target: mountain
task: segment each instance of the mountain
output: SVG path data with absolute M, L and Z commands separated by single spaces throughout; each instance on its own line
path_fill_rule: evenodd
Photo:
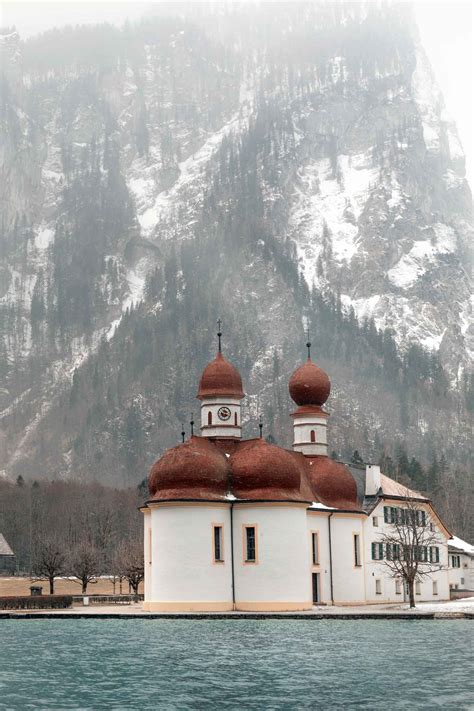
M 248 395 L 245 405 L 246 434 L 255 432 L 257 413 L 264 413 L 266 434 L 290 444 L 288 376 L 304 354 L 304 326 L 311 328 L 314 356 L 332 377 L 331 447 L 338 456 L 349 457 L 356 448 L 366 460 L 383 458 L 387 468 L 435 494 L 447 476 L 455 480 L 460 501 L 469 476 L 470 446 L 469 414 L 473 407 L 472 342 L 467 265 L 472 234 L 472 197 L 464 175 L 464 158 L 454 125 L 448 116 L 407 5 L 349 3 L 200 4 L 161 4 L 156 14 L 136 25 L 63 28 L 23 41 L 13 28 L 2 33 L 1 255 L 0 259 L 1 459 L 7 477 L 95 479 L 120 486 L 141 480 L 160 451 L 178 440 L 182 422 L 188 422 L 200 371 L 215 349 L 214 323 L 223 318 L 225 352 L 241 369 Z

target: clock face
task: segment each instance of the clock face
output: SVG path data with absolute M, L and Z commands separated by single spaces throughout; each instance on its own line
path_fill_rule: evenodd
M 229 420 L 231 416 L 231 412 L 229 408 L 224 406 L 225 407 L 220 407 L 217 414 L 218 414 L 219 419 L 225 421 Z

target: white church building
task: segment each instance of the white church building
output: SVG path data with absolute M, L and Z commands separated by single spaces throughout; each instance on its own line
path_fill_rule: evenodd
M 416 584 L 416 601 L 449 600 L 448 541 L 451 536 L 428 499 L 385 476 L 375 464 L 361 469 L 328 458 L 327 432 L 329 416 L 323 407 L 330 394 L 330 378 L 308 357 L 289 380 L 289 392 L 296 406 L 293 414 L 293 450 L 288 450 L 267 442 L 264 438 L 242 439 L 241 402 L 244 395 L 240 373 L 221 353 L 221 333 L 217 357 L 203 371 L 197 396 L 201 403 L 200 437 L 195 435 L 167 452 L 153 465 L 149 477 L 149 499 L 143 507 L 145 556 L 144 609 L 150 611 L 291 611 L 311 609 L 313 605 L 350 605 L 403 602 L 406 592 L 401 580 L 393 577 L 383 561 L 386 551 L 380 538 L 409 496 L 423 513 L 420 523 L 436 533 L 437 545 L 430 548 L 429 557 L 445 566 Z

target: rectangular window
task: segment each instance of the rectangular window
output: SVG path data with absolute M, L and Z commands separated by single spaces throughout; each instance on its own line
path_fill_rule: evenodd
M 415 584 L 415 591 L 416 595 L 421 595 L 421 585 L 420 581 L 417 581 Z
M 220 525 L 213 525 L 213 534 L 214 556 L 214 562 L 224 562 L 223 541 L 223 527 Z
M 453 555 L 452 558 L 452 567 L 455 568 L 460 568 L 460 556 L 458 555 Z
M 427 562 L 428 558 L 428 551 L 427 546 L 415 546 L 414 549 L 414 557 L 415 561 L 422 562 Z
M 252 563 L 256 563 L 256 530 L 255 526 L 245 526 L 245 562 Z
M 148 531 L 148 555 L 149 559 L 148 561 L 149 565 L 152 565 L 152 531 L 151 526 Z
M 438 582 L 435 580 L 433 580 L 433 595 L 438 595 Z
M 387 560 L 399 560 L 400 558 L 400 545 L 395 543 L 387 543 L 386 546 L 386 556 Z
M 381 595 L 382 593 L 382 584 L 380 579 L 376 579 L 375 582 L 375 591 L 377 595 Z
M 312 564 L 315 565 L 319 565 L 319 544 L 318 533 L 316 532 L 312 532 Z
M 372 559 L 375 560 L 383 560 L 383 543 L 379 543 L 373 542 L 372 545 Z
M 415 517 L 416 525 L 418 526 L 422 526 L 422 527 L 426 526 L 426 512 L 423 510 L 416 510 L 411 514 L 415 513 Z
M 373 527 L 378 527 L 378 516 L 373 516 L 372 519 Z
M 461 586 L 464 586 L 465 582 L 465 580 L 462 576 L 460 579 L 460 582 Z
M 440 558 L 439 557 L 439 548 L 435 546 L 433 546 L 429 548 L 429 559 L 431 563 L 439 563 Z
M 353 535 L 354 543 L 354 564 L 356 567 L 360 567 L 362 565 L 361 561 L 360 546 L 360 536 L 359 534 L 355 534 Z
M 402 593 L 402 581 L 400 578 L 396 578 L 395 581 L 395 592 L 397 595 L 401 595 Z

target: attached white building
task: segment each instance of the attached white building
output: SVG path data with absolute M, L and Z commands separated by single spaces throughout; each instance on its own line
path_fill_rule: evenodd
M 154 465 L 149 476 L 150 498 L 143 507 L 145 532 L 145 609 L 152 611 L 216 611 L 239 610 L 266 611 L 303 610 L 318 604 L 343 605 L 402 601 L 406 596 L 401 580 L 394 578 L 382 560 L 389 552 L 380 540 L 409 499 L 416 502 L 421 526 L 429 526 L 436 538 L 424 554 L 444 566 L 416 585 L 417 600 L 448 600 L 452 569 L 448 570 L 448 540 L 451 536 L 426 498 L 383 475 L 375 464 L 360 469 L 329 458 L 327 440 L 328 414 L 322 409 L 331 391 L 328 375 L 309 359 L 291 377 L 288 390 L 297 407 L 293 413 L 294 443 L 291 452 L 261 439 L 241 439 L 241 400 L 244 395 L 240 373 L 222 356 L 219 336 L 219 352 L 202 374 L 198 395 L 201 402 L 201 434 L 167 451 Z
M 455 536 L 448 541 L 448 555 L 449 563 L 448 572 L 449 586 L 452 594 L 457 595 L 462 592 L 474 592 L 474 546 Z

